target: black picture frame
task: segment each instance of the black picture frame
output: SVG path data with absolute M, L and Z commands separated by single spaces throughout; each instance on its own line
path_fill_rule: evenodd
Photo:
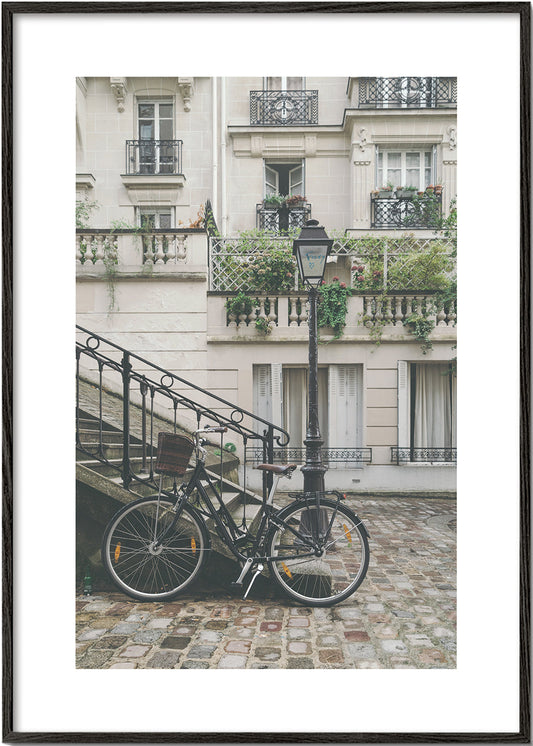
M 2 4 L 2 97 L 3 131 L 2 217 L 3 361 L 3 535 L 3 740 L 7 743 L 411 743 L 530 743 L 530 716 L 530 535 L 530 314 L 530 172 L 531 152 L 530 141 L 531 67 L 530 2 L 489 2 L 469 3 L 447 2 L 305 2 L 148 2 L 6 2 Z M 443 14 L 516 14 L 520 20 L 520 156 L 521 160 L 520 179 L 520 382 L 520 512 L 521 530 L 519 579 L 520 633 L 520 727 L 516 733 L 388 733 L 277 733 L 136 732 L 126 733 L 102 732 L 21 732 L 14 729 L 14 707 L 13 610 L 14 606 L 13 527 L 14 505 L 14 426 L 16 389 L 14 363 L 14 311 L 15 305 L 14 268 L 16 261 L 14 250 L 14 149 L 13 102 L 15 93 L 13 63 L 13 20 L 19 14 L 99 14 L 104 18 L 109 14 L 153 13 L 166 14 L 298 14 L 305 18 L 305 14 L 412 14 L 437 12 Z

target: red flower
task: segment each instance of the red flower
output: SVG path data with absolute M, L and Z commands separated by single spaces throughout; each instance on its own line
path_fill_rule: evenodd
M 335 276 L 335 277 L 332 278 L 332 281 L 339 281 L 339 278 Z
M 340 282 L 340 287 L 342 288 L 346 288 L 346 284 L 347 283 L 343 282 L 341 284 Z

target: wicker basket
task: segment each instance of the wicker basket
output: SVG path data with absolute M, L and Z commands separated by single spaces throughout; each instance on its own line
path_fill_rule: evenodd
M 194 442 L 183 435 L 165 432 L 160 432 L 158 436 L 158 453 L 155 468 L 155 472 L 161 474 L 181 475 L 185 474 L 190 459 L 194 449 Z

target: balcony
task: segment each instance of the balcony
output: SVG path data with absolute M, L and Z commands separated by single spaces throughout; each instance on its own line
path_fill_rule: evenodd
M 318 124 L 318 90 L 270 91 L 262 90 L 258 91 L 250 91 L 250 126 L 306 126 Z
M 126 175 L 182 174 L 182 140 L 126 140 Z
M 264 202 L 256 206 L 256 224 L 258 229 L 273 233 L 286 234 L 293 229 L 301 229 L 311 217 L 311 205 L 303 200 L 295 205 L 288 205 L 284 204 L 279 206 L 268 205 Z
M 359 78 L 358 108 L 363 109 L 424 109 L 457 108 L 457 78 L 417 77 L 396 77 L 394 78 Z
M 120 176 L 133 205 L 144 205 L 148 204 L 171 205 L 177 202 L 179 195 L 179 190 L 185 185 L 185 177 L 182 172 L 182 140 L 126 140 L 126 172 Z
M 442 192 L 415 192 L 413 196 L 398 196 L 399 192 L 383 190 L 371 193 L 371 228 L 375 229 L 396 230 L 412 230 L 435 229 L 439 227 L 442 214 Z

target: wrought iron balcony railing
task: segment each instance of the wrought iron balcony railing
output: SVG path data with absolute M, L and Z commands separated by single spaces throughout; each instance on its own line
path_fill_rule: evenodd
M 260 91 L 250 91 L 250 125 L 279 126 L 313 125 L 318 124 L 318 90 L 270 91 Z
M 394 78 L 359 78 L 359 95 L 358 104 L 359 108 L 437 108 L 450 107 L 457 108 L 457 78 L 416 77 L 396 77 Z
M 437 194 L 409 197 L 383 197 L 378 194 L 371 194 L 371 228 L 382 229 L 435 229 L 439 227 L 442 214 L 442 194 Z
M 126 175 L 149 174 L 182 174 L 182 140 L 126 140 Z
M 284 205 L 277 207 L 269 207 L 263 203 L 256 205 L 256 221 L 258 229 L 274 233 L 285 234 L 292 229 L 302 228 L 311 217 L 311 205 L 306 202 L 302 202 L 297 206 L 288 206 Z
M 423 463 L 455 463 L 457 460 L 457 449 L 450 447 L 431 447 L 421 448 L 399 447 L 391 447 L 391 461 L 396 464 L 416 462 Z
M 331 448 L 325 447 L 321 449 L 321 456 L 322 462 L 330 468 L 355 468 L 364 464 L 372 463 L 372 448 L 366 448 L 345 446 Z M 306 451 L 305 447 L 284 447 L 282 448 L 274 448 L 272 453 L 273 459 L 273 463 L 304 463 Z M 261 463 L 262 453 L 261 449 L 256 447 L 247 447 L 246 452 L 247 460 L 254 463 Z

